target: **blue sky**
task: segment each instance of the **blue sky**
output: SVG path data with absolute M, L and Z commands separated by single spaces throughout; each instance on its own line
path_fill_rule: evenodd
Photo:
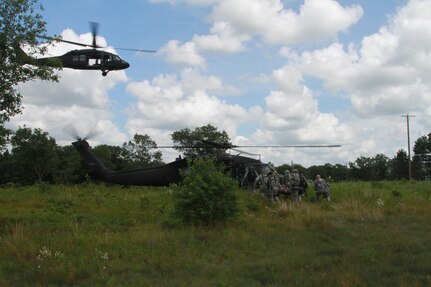
M 100 23 L 98 40 L 131 64 L 129 69 L 102 77 L 98 71 L 79 71 L 63 69 L 59 83 L 32 82 L 21 86 L 25 109 L 23 114 L 13 119 L 11 126 L 25 125 L 45 129 L 62 144 L 68 144 L 72 139 L 62 131 L 61 124 L 75 123 L 84 133 L 93 127 L 103 131 L 92 143 L 121 144 L 136 132 L 149 135 L 159 144 L 169 144 L 171 132 L 186 127 L 193 128 L 210 123 L 227 132 L 235 144 L 342 144 L 341 149 L 292 149 L 286 150 L 262 149 L 263 160 L 279 164 L 297 162 L 307 165 L 329 163 L 346 163 L 360 156 L 373 156 L 381 152 L 392 158 L 400 148 L 406 149 L 405 119 L 400 115 L 410 113 L 416 116 L 411 122 L 411 136 L 413 140 L 430 132 L 431 38 L 431 0 L 358 1 L 352 0 L 182 0 L 119 1 L 83 0 L 72 1 L 41 0 L 48 32 L 73 41 L 91 41 L 89 21 Z M 117 47 L 155 49 L 158 53 L 142 55 L 113 49 Z M 50 55 L 59 55 L 77 47 L 66 44 L 58 44 L 50 49 Z M 164 152 L 166 161 L 175 155 L 171 152 Z

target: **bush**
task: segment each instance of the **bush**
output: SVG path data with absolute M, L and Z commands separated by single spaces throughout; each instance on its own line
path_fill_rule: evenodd
M 220 167 L 217 167 L 213 160 L 209 159 L 200 159 L 195 161 L 191 164 L 181 185 L 174 187 L 174 197 L 175 201 L 174 216 L 183 223 L 198 225 L 213 225 L 219 223 L 223 223 L 234 218 L 238 211 L 238 201 L 236 191 L 238 183 L 231 177 L 223 173 Z

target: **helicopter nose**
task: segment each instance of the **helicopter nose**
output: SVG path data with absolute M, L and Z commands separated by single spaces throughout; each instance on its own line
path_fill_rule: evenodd
M 123 60 L 123 65 L 124 69 L 126 69 L 130 67 L 130 64 L 128 62 L 124 61 Z

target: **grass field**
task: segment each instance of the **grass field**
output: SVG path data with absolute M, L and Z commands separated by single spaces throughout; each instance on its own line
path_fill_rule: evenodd
M 304 202 L 297 206 L 289 202 L 271 203 L 258 195 L 239 190 L 241 211 L 237 219 L 223 226 L 207 227 L 177 226 L 170 216 L 173 206 L 171 188 L 123 188 L 105 185 L 8 187 L 0 188 L 0 286 L 205 286 L 431 286 L 431 182 L 405 182 L 346 183 L 331 184 L 333 202 Z

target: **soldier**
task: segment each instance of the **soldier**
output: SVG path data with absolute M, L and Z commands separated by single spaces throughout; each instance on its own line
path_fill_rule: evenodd
M 278 197 L 281 187 L 281 186 L 278 173 L 274 171 L 270 171 L 268 175 L 268 194 L 271 200 L 278 201 Z
M 246 168 L 246 172 L 241 182 L 241 186 L 245 187 L 249 190 L 252 190 L 254 193 L 254 185 L 255 181 L 258 176 L 258 174 L 254 167 L 252 166 L 247 166 Z
M 256 190 L 258 187 L 262 196 L 266 194 L 267 182 L 267 176 L 268 172 L 266 169 L 262 169 L 262 174 L 258 175 L 256 179 L 255 180 L 253 187 L 253 190 Z
M 260 188 L 260 193 L 263 195 L 268 197 L 273 200 L 278 200 L 278 194 L 281 187 L 279 180 L 279 177 L 277 173 L 268 168 L 264 168 L 266 169 L 263 169 L 263 173 L 256 178 L 254 187 L 255 186 Z
M 331 200 L 329 192 L 330 190 L 329 185 L 326 180 L 322 179 L 319 174 L 318 176 L 317 174 L 314 184 L 314 188 L 316 192 L 316 199 L 319 200 L 321 196 L 328 201 L 330 201 Z
M 287 168 L 284 172 L 283 179 L 283 183 L 288 190 L 291 190 L 292 186 L 292 176 L 289 170 Z
M 292 197 L 295 202 L 299 202 L 302 201 L 302 198 L 305 194 L 307 197 L 307 192 L 308 184 L 304 175 L 299 173 L 297 169 L 294 169 L 292 175 L 291 186 L 292 184 L 292 194 L 291 192 Z

